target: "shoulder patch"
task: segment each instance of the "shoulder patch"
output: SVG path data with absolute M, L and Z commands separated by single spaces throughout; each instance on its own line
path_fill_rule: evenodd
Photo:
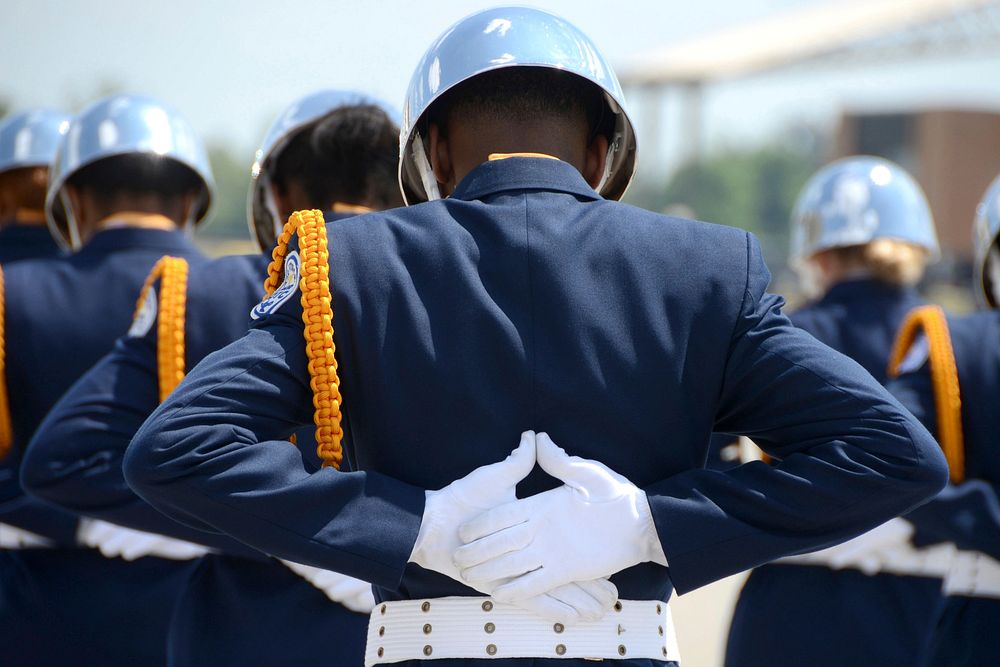
M 929 346 L 927 337 L 922 333 L 917 335 L 903 359 L 899 364 L 898 371 L 900 375 L 911 373 L 920 369 L 927 361 L 929 357 Z
M 151 287 L 147 292 L 142 304 L 137 312 L 127 333 L 127 337 L 138 338 L 145 337 L 150 330 L 157 317 L 158 307 L 158 299 L 155 289 Z
M 250 315 L 251 319 L 258 320 L 274 312 L 294 294 L 298 291 L 300 276 L 300 259 L 297 251 L 292 251 L 286 257 L 284 265 L 284 278 L 282 284 L 269 296 L 251 310 Z

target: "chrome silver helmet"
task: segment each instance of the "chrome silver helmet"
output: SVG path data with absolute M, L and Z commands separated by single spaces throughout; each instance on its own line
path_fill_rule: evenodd
M 893 238 L 911 243 L 927 250 L 931 259 L 938 259 L 939 247 L 932 215 L 923 191 L 913 178 L 897 164 L 882 158 L 866 156 L 854 156 L 838 160 L 824 167 L 811 177 L 800 193 L 792 214 L 791 228 L 790 264 L 801 270 L 810 256 L 823 250 L 864 244 L 879 238 Z
M 173 109 L 155 99 L 138 95 L 117 95 L 94 102 L 73 119 L 52 164 L 46 203 L 47 218 L 54 237 L 70 249 L 79 247 L 80 241 L 76 224 L 64 195 L 64 186 L 71 177 L 83 168 L 104 158 L 132 154 L 145 154 L 173 160 L 189 168 L 200 178 L 202 188 L 188 224 L 204 220 L 210 207 L 214 186 L 213 178 L 205 148 L 191 125 Z
M 990 308 L 1000 308 L 1000 253 L 996 243 L 1000 230 L 1000 175 L 989 186 L 976 209 L 976 216 L 973 229 L 975 288 L 978 297 Z
M 49 167 L 55 156 L 60 140 L 69 128 L 71 116 L 60 111 L 49 109 L 38 109 L 12 115 L 0 122 L 0 172 L 29 167 Z
M 294 137 L 336 109 L 349 106 L 370 105 L 379 107 L 398 125 L 401 119 L 398 110 L 380 100 L 353 91 L 321 90 L 302 97 L 286 109 L 270 126 L 260 147 L 256 152 L 251 171 L 251 182 L 248 195 L 247 214 L 251 236 L 262 252 L 274 245 L 284 224 L 274 202 L 271 188 L 274 168 L 278 156 Z
M 633 125 L 624 108 L 624 96 L 618 80 L 611 67 L 588 37 L 567 21 L 544 11 L 521 7 L 500 7 L 479 12 L 460 21 L 445 31 L 428 49 L 414 72 L 407 94 L 400 134 L 400 185 L 404 199 L 409 205 L 441 197 L 426 154 L 427 148 L 420 133 L 421 121 L 432 104 L 451 88 L 480 74 L 497 69 L 526 66 L 556 69 L 575 74 L 594 84 L 603 92 L 609 114 L 613 114 L 615 121 L 613 135 L 610 139 L 606 171 L 598 190 L 607 199 L 621 199 L 634 174 L 636 161 L 636 138 Z

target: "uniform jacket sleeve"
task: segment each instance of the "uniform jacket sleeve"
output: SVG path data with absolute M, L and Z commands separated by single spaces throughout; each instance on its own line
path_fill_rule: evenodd
M 921 544 L 952 542 L 960 549 L 984 552 L 996 559 L 1000 559 L 1000 498 L 996 484 L 984 479 L 970 479 L 959 484 L 950 484 L 930 502 L 914 510 L 907 517 L 917 528 L 916 540 Z M 932 433 L 937 431 L 933 386 L 929 366 L 926 362 L 921 368 L 903 375 L 889 384 L 889 389 Z
M 122 460 L 131 438 L 159 402 L 155 336 L 156 327 L 151 327 L 143 337 L 124 337 L 117 342 L 114 349 L 73 385 L 48 414 L 29 444 L 21 469 L 21 481 L 27 492 L 69 511 L 136 529 L 194 542 L 233 554 L 262 558 L 259 553 L 203 524 L 185 525 L 166 517 L 136 495 L 125 482 L 122 470 Z
M 728 471 L 689 470 L 646 488 L 657 530 L 670 566 L 672 580 L 680 593 L 787 554 L 814 550 L 848 539 L 927 500 L 946 484 L 946 463 L 931 435 L 859 365 L 791 325 L 780 309 L 782 300 L 765 292 L 769 277 L 755 239 L 748 235 L 745 294 L 733 329 L 717 412 L 715 431 L 746 434 L 781 464 L 774 466 L 755 461 Z
M 397 588 L 415 541 L 423 511 L 424 490 L 374 472 L 341 472 L 329 467 L 310 472 L 299 450 L 287 441 L 295 430 L 312 422 L 311 397 L 297 289 L 294 297 L 262 319 L 246 336 L 203 359 L 152 415 L 134 437 L 124 460 L 125 477 L 131 487 L 158 509 L 182 521 L 194 516 L 267 554 L 355 576 L 387 588 Z

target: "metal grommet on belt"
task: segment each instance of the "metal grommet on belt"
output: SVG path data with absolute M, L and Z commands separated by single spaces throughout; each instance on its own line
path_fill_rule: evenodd
M 616 601 L 614 605 L 614 608 L 616 612 L 618 612 L 622 611 L 622 604 L 620 601 Z
M 380 608 L 380 613 L 384 615 L 385 614 L 387 610 L 387 606 L 386 604 L 382 604 Z
M 657 615 L 660 615 L 662 612 L 662 607 L 659 603 L 658 605 L 657 603 L 656 610 Z
M 494 632 L 495 630 L 495 624 L 491 622 L 489 622 L 484 625 L 484 629 L 486 633 L 490 634 Z
M 377 651 L 377 654 L 379 658 L 383 657 L 384 653 L 384 649 L 381 647 L 379 647 Z
M 558 634 L 558 633 L 562 633 L 565 629 L 563 624 L 561 623 L 555 623 L 553 627 L 554 632 Z
M 424 634 L 430 634 L 432 631 L 432 625 L 430 624 L 424 624 L 422 629 Z
M 626 653 L 626 648 L 623 644 L 618 646 L 618 651 L 619 655 L 624 656 Z
M 429 656 L 432 654 L 433 650 L 431 645 L 425 645 L 423 648 L 423 653 L 425 656 Z
M 658 626 L 658 634 L 662 637 L 664 633 L 663 628 L 662 626 Z
M 495 644 L 489 644 L 486 648 L 486 653 L 491 656 L 496 655 L 497 651 L 497 648 Z
M 385 632 L 385 627 L 383 626 L 382 625 L 379 629 L 378 633 L 380 637 L 384 636 Z
M 566 649 L 565 645 L 561 644 L 559 644 L 555 647 L 555 651 L 557 655 L 561 656 L 565 654 L 566 653 Z
M 482 607 L 483 611 L 488 612 L 492 610 L 493 608 L 493 603 L 490 601 L 485 601 L 482 603 Z
M 430 602 L 426 601 L 421 604 L 421 611 L 426 612 L 430 611 Z

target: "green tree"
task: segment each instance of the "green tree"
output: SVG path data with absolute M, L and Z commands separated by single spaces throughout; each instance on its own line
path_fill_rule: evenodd
M 220 239 L 249 239 L 246 215 L 246 199 L 250 181 L 250 169 L 246 159 L 238 159 L 229 148 L 215 143 L 208 148 L 209 158 L 216 183 L 216 190 L 212 211 L 209 218 L 201 228 L 199 234 L 205 237 Z

